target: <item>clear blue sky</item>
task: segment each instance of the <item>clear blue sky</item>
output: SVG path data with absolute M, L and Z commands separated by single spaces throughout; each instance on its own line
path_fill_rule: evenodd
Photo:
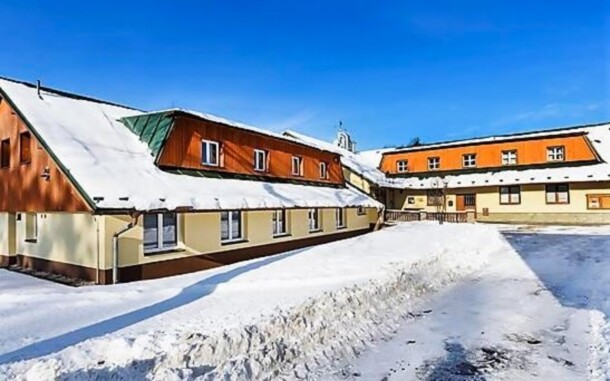
M 33 81 L 39 78 L 47 85 L 148 109 L 176 106 L 214 113 L 225 117 L 276 130 L 291 128 L 322 138 L 331 139 L 340 119 L 363 148 L 407 143 L 412 136 L 420 136 L 425 142 L 507 132 L 610 120 L 610 1 L 382 1 L 219 1 L 167 2 L 101 1 L 25 1 L 3 0 L 0 4 L 0 29 L 3 39 L 0 55 L 0 75 Z

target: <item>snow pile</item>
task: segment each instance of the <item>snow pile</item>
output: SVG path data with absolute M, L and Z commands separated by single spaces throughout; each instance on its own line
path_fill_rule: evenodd
M 359 206 L 381 208 L 381 204 L 353 189 L 240 180 L 230 180 L 195 177 L 167 173 L 158 168 L 148 146 L 118 120 L 122 118 L 142 114 L 141 111 L 93 100 L 68 96 L 62 93 L 42 90 L 39 98 L 36 88 L 21 83 L 0 79 L 0 87 L 33 127 L 67 171 L 99 209 L 129 209 L 146 210 L 183 208 L 201 210 L 238 209 L 268 209 L 302 207 L 354 207 Z
M 0 374 L 10 378 L 17 374 L 25 374 L 31 379 L 108 379 L 137 379 L 145 376 L 151 379 L 209 379 L 214 377 L 272 379 L 278 377 L 297 378 L 323 371 L 338 362 L 363 351 L 371 340 L 390 336 L 403 318 L 411 318 L 423 313 L 418 306 L 419 296 L 439 289 L 483 267 L 491 253 L 501 249 L 505 243 L 494 228 L 471 225 L 447 225 L 440 227 L 430 222 L 400 226 L 364 236 L 320 246 L 304 252 L 280 255 L 281 260 L 231 279 L 220 287 L 215 285 L 214 294 L 154 317 L 133 327 L 84 341 L 44 357 L 28 355 L 28 351 L 12 350 L 29 360 L 0 365 Z M 222 275 L 224 270 L 213 270 L 179 277 L 104 288 L 92 287 L 76 299 L 67 293 L 53 301 L 54 308 L 61 309 L 74 300 L 99 299 L 100 311 L 112 296 L 138 290 L 141 298 L 155 296 L 154 288 L 148 295 L 146 287 L 166 289 L 177 283 L 188 284 L 196 277 L 205 278 L 200 287 L 212 287 L 204 281 L 208 274 Z M 10 320 L 7 328 L 27 329 Z M 240 265 L 232 265 L 224 273 L 239 269 Z M 441 231 L 447 240 L 435 239 Z M 73 311 L 66 311 L 65 324 Z M 127 311 L 133 311 L 134 305 L 126 305 Z M 6 339 L 15 332 L 3 332 Z M 45 304 L 37 313 L 45 314 Z M 72 326 L 69 331 L 79 330 L 80 326 Z M 250 261 L 249 266 L 257 265 L 257 261 Z M 29 297 L 26 303 L 37 302 Z M 95 315 L 95 322 L 104 318 Z

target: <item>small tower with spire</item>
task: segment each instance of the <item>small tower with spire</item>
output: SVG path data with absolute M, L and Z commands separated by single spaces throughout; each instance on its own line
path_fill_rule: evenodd
M 334 144 L 341 148 L 345 149 L 351 152 L 356 152 L 356 142 L 352 139 L 350 135 L 344 127 L 342 121 L 339 121 L 337 136 L 336 141 L 335 139 Z

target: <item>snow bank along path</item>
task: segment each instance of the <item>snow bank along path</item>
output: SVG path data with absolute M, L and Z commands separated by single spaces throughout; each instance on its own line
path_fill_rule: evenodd
M 175 379 L 227 377 L 231 379 L 256 378 L 298 378 L 362 350 L 371 338 L 390 334 L 416 301 L 417 296 L 445 285 L 482 267 L 491 253 L 505 243 L 494 228 L 474 225 L 446 225 L 442 228 L 433 223 L 400 225 L 364 236 L 224 267 L 219 269 L 165 279 L 104 287 L 69 288 L 36 280 L 8 272 L 0 272 L 0 314 L 4 317 L 0 341 L 0 377 L 31 379 L 89 379 L 124 378 Z

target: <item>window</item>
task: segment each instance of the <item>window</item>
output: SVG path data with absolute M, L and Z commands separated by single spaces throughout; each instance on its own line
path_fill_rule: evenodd
M 507 151 L 502 151 L 502 165 L 516 165 L 517 163 L 517 151 L 515 150 L 509 150 Z
M 501 186 L 500 189 L 500 204 L 505 205 L 516 204 L 520 204 L 521 200 L 520 199 L 520 186 Z
M 439 189 L 433 189 L 427 191 L 427 205 L 430 206 L 442 206 L 443 204 L 443 191 Z
M 321 229 L 320 218 L 320 214 L 319 209 L 309 209 L 308 215 L 309 223 L 309 231 L 312 232 L 320 231 Z
M 292 159 L 292 174 L 296 176 L 302 176 L 303 174 L 302 166 L 303 160 L 301 157 L 293 156 Z
M 267 171 L 267 152 L 263 150 L 255 149 L 254 152 L 254 170 L 257 171 L 263 172 Z
M 463 168 L 471 168 L 476 167 L 476 154 L 467 154 L 463 155 Z
M 144 252 L 147 253 L 175 249 L 178 245 L 177 213 L 166 213 L 144 214 L 144 235 L 143 239 L 144 245 Z
M 548 147 L 547 150 L 547 161 L 551 162 L 564 161 L 565 159 L 565 150 L 563 146 L 556 146 L 554 147 Z
M 238 241 L 243 239 L 242 228 L 242 213 L 239 211 L 222 211 L 221 214 L 221 241 L 225 242 Z
M 334 210 L 336 211 L 335 212 L 336 228 L 345 228 L 346 226 L 346 209 L 342 208 L 338 208 Z
M 0 168 L 9 168 L 10 166 L 10 140 L 6 139 L 1 141 L 0 146 Z
M 610 209 L 610 194 L 587 194 L 587 209 Z
M 327 163 L 325 162 L 321 162 L 320 165 L 320 178 L 322 179 L 326 179 L 328 178 Z
M 366 215 L 366 210 L 363 206 L 359 206 L 357 209 L 357 215 Z
M 20 134 L 20 163 L 27 163 L 31 162 L 31 136 L 29 132 L 24 132 Z
M 201 161 L 203 165 L 215 166 L 219 166 L 219 143 L 214 141 L 202 140 L 202 156 Z
M 402 173 L 407 172 L 408 170 L 408 161 L 406 160 L 401 160 L 397 161 L 397 172 Z
M 547 204 L 569 204 L 570 201 L 569 196 L 569 184 L 547 184 L 546 187 L 546 200 Z
M 38 233 L 38 219 L 36 213 L 25 213 L 25 242 L 36 242 Z
M 286 210 L 274 210 L 273 213 L 273 221 L 272 219 L 273 227 L 273 236 L 281 236 L 287 234 L 286 219 Z
M 428 160 L 428 170 L 436 170 L 440 169 L 440 157 L 429 157 Z

